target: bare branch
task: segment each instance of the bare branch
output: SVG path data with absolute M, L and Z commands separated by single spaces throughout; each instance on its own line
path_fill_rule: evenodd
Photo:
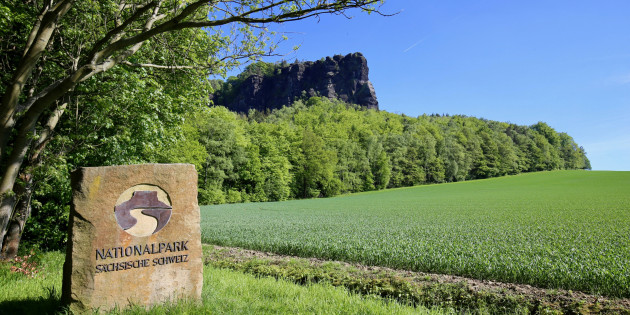
M 31 153 L 31 159 L 36 161 L 48 142 L 52 139 L 53 132 L 55 128 L 66 108 L 69 103 L 65 102 L 58 106 L 50 115 L 46 124 L 40 134 L 38 139 L 33 145 L 33 149 Z
M 40 27 L 45 14 L 49 11 L 49 7 L 48 6 L 44 4 L 44 8 L 38 16 L 36 21 L 30 34 L 27 40 L 23 54 L 23 58 L 30 49 L 35 38 L 39 32 Z
M 63 80 L 61 79 L 60 79 L 55 81 L 42 90 L 38 93 L 37 94 L 30 97 L 24 102 L 17 107 L 16 113 L 21 113 L 27 110 L 39 99 L 43 97 L 47 94 L 56 89 Z
M 162 65 L 143 63 L 132 63 L 128 61 L 122 61 L 121 64 L 122 64 L 135 67 L 144 67 L 162 69 L 175 69 L 179 70 L 184 69 L 202 69 L 202 67 L 194 66 L 188 66 L 168 65 Z
M 93 46 L 92 51 L 88 55 L 90 59 L 97 58 L 97 51 L 107 43 L 113 38 L 117 36 L 123 36 L 125 28 L 137 20 L 145 13 L 149 10 L 159 4 L 155 1 L 153 1 L 148 3 L 144 6 L 139 8 L 134 14 L 117 27 L 113 29 L 109 32 L 99 41 Z
M 200 0 L 189 5 L 179 14 L 168 21 L 144 32 L 128 38 L 113 43 L 98 53 L 104 57 L 110 56 L 114 53 L 124 48 L 147 40 L 161 33 L 189 28 L 196 28 L 220 26 L 237 22 L 249 24 L 281 23 L 300 20 L 315 16 L 322 14 L 340 12 L 339 4 L 325 2 L 304 10 L 284 13 L 283 14 L 257 18 L 248 16 L 261 12 L 262 8 L 257 8 L 241 14 L 218 20 L 210 21 L 183 21 L 202 6 L 207 4 L 208 0 Z M 344 3 L 344 9 L 359 8 L 363 8 L 371 4 L 377 3 L 380 0 L 355 0 L 352 4 Z M 279 2 L 273 2 L 263 8 L 269 10 L 287 2 L 286 0 Z

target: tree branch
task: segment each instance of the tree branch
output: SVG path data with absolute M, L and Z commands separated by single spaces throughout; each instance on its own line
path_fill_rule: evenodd
M 40 27 L 45 14 L 49 11 L 49 6 L 48 6 L 44 4 L 44 8 L 38 16 L 32 30 L 31 31 L 27 40 L 23 54 L 23 58 L 29 50 L 36 37 L 39 32 Z
M 89 60 L 95 58 L 99 49 L 113 38 L 116 40 L 115 36 L 124 34 L 124 29 L 137 20 L 145 13 L 152 8 L 156 6 L 159 3 L 155 1 L 151 1 L 144 6 L 139 8 L 134 14 L 117 27 L 108 32 L 105 36 L 94 45 L 91 51 L 88 55 Z
M 37 96 L 30 98 L 21 106 L 21 110 L 26 112 L 25 117 L 27 117 L 32 111 L 32 115 L 37 116 L 48 106 L 64 94 L 75 87 L 77 83 L 84 81 L 89 78 L 98 73 L 106 71 L 117 64 L 125 58 L 134 53 L 142 46 L 142 41 L 133 46 L 124 53 L 119 56 L 120 60 L 108 60 L 99 64 L 88 64 L 84 65 L 63 79 L 57 80 L 42 90 Z M 150 29 L 158 15 L 159 5 L 154 7 L 154 11 L 152 15 L 145 24 L 145 29 Z M 58 97 L 50 97 L 55 95 Z
M 260 18 L 252 18 L 247 16 L 261 12 L 261 8 L 254 9 L 236 16 L 232 16 L 228 18 L 211 21 L 193 21 L 183 22 L 183 20 L 193 14 L 202 6 L 207 4 L 208 0 L 200 0 L 189 5 L 179 14 L 162 24 L 131 37 L 120 40 L 110 45 L 97 54 L 103 58 L 105 58 L 124 48 L 147 40 L 159 34 L 189 28 L 196 28 L 220 26 L 236 22 L 250 24 L 281 23 L 300 20 L 326 13 L 332 13 L 342 11 L 336 2 L 330 3 L 325 2 L 304 10 L 299 11 L 289 12 L 275 16 Z M 380 0 L 354 0 L 352 4 L 344 3 L 343 9 L 356 8 L 363 8 L 367 6 L 378 2 Z M 277 7 L 289 1 L 285 0 L 280 2 L 274 2 L 264 7 L 267 10 Z
M 145 67 L 161 69 L 174 69 L 178 70 L 185 69 L 202 69 L 202 67 L 192 66 L 181 66 L 175 65 L 171 66 L 167 65 L 161 65 L 145 63 L 132 63 L 128 61 L 122 61 L 121 64 L 122 64 L 135 67 Z
M 67 12 L 72 4 L 73 0 L 63 0 L 51 8 L 45 7 L 42 21 L 34 26 L 34 30 L 37 29 L 36 35 L 32 37 L 31 45 L 27 49 L 16 70 L 13 77 L 8 85 L 0 107 L 0 162 L 5 158 L 5 148 L 12 129 L 16 122 L 14 118 L 20 94 L 22 93 L 25 83 L 30 76 L 34 68 L 47 46 L 60 18 Z M 0 195 L 4 192 L 0 190 Z
M 65 102 L 58 106 L 50 115 L 46 124 L 41 132 L 39 137 L 33 145 L 33 149 L 31 153 L 31 160 L 36 161 L 46 145 L 52 138 L 53 132 L 56 126 L 64 112 L 69 102 Z

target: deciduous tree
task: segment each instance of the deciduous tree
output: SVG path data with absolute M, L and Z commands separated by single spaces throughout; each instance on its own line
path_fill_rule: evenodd
M 133 67 L 179 70 L 202 67 L 211 72 L 220 72 L 234 65 L 238 60 L 273 53 L 275 46 L 269 37 L 266 27 L 269 23 L 283 23 L 326 14 L 345 14 L 346 10 L 354 8 L 372 11 L 379 0 L 338 0 L 334 1 L 308 0 L 188 0 L 32 0 L 7 2 L 0 5 L 0 21 L 3 50 L 0 116 L 0 248 L 4 244 L 6 232 L 17 202 L 16 181 L 27 157 L 39 148 L 32 145 L 46 138 L 45 130 L 54 131 L 56 125 L 51 127 L 49 123 L 68 106 L 68 96 L 79 84 L 122 65 Z M 197 35 L 206 35 L 209 55 L 204 60 L 186 59 L 187 50 L 174 50 L 173 56 L 184 56 L 185 63 L 173 63 L 167 58 L 153 58 L 145 43 L 168 40 L 168 34 L 174 34 L 187 29 L 198 29 Z M 159 42 L 164 49 L 170 49 L 169 41 Z M 144 58 L 136 58 L 144 50 Z

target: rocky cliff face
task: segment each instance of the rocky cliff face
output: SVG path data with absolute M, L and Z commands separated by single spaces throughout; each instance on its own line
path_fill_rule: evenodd
M 313 62 L 304 62 L 281 66 L 271 75 L 265 76 L 255 74 L 251 75 L 229 90 L 222 89 L 210 97 L 214 104 L 225 106 L 231 110 L 245 113 L 252 109 L 263 111 L 289 105 L 298 99 L 319 96 L 337 99 L 372 109 L 378 109 L 378 103 L 374 89 L 368 77 L 369 71 L 366 58 L 360 53 L 355 53 L 344 56 L 338 55 Z

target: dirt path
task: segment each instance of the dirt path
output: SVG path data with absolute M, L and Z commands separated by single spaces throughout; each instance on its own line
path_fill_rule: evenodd
M 209 259 L 228 259 L 237 263 L 258 259 L 267 261 L 271 264 L 281 264 L 291 260 L 297 260 L 306 262 L 314 267 L 332 263 L 349 270 L 360 270 L 361 277 L 368 277 L 387 274 L 406 279 L 417 284 L 454 284 L 465 285 L 470 291 L 497 294 L 503 296 L 518 296 L 530 301 L 543 301 L 554 304 L 563 305 L 580 305 L 580 309 L 588 310 L 584 313 L 596 312 L 603 308 L 616 313 L 630 314 L 630 299 L 613 299 L 574 291 L 558 289 L 544 289 L 522 284 L 508 283 L 486 280 L 481 280 L 456 276 L 399 270 L 384 267 L 372 266 L 336 261 L 330 261 L 314 258 L 304 258 L 238 248 L 207 245 L 214 249 L 213 253 L 214 257 Z

